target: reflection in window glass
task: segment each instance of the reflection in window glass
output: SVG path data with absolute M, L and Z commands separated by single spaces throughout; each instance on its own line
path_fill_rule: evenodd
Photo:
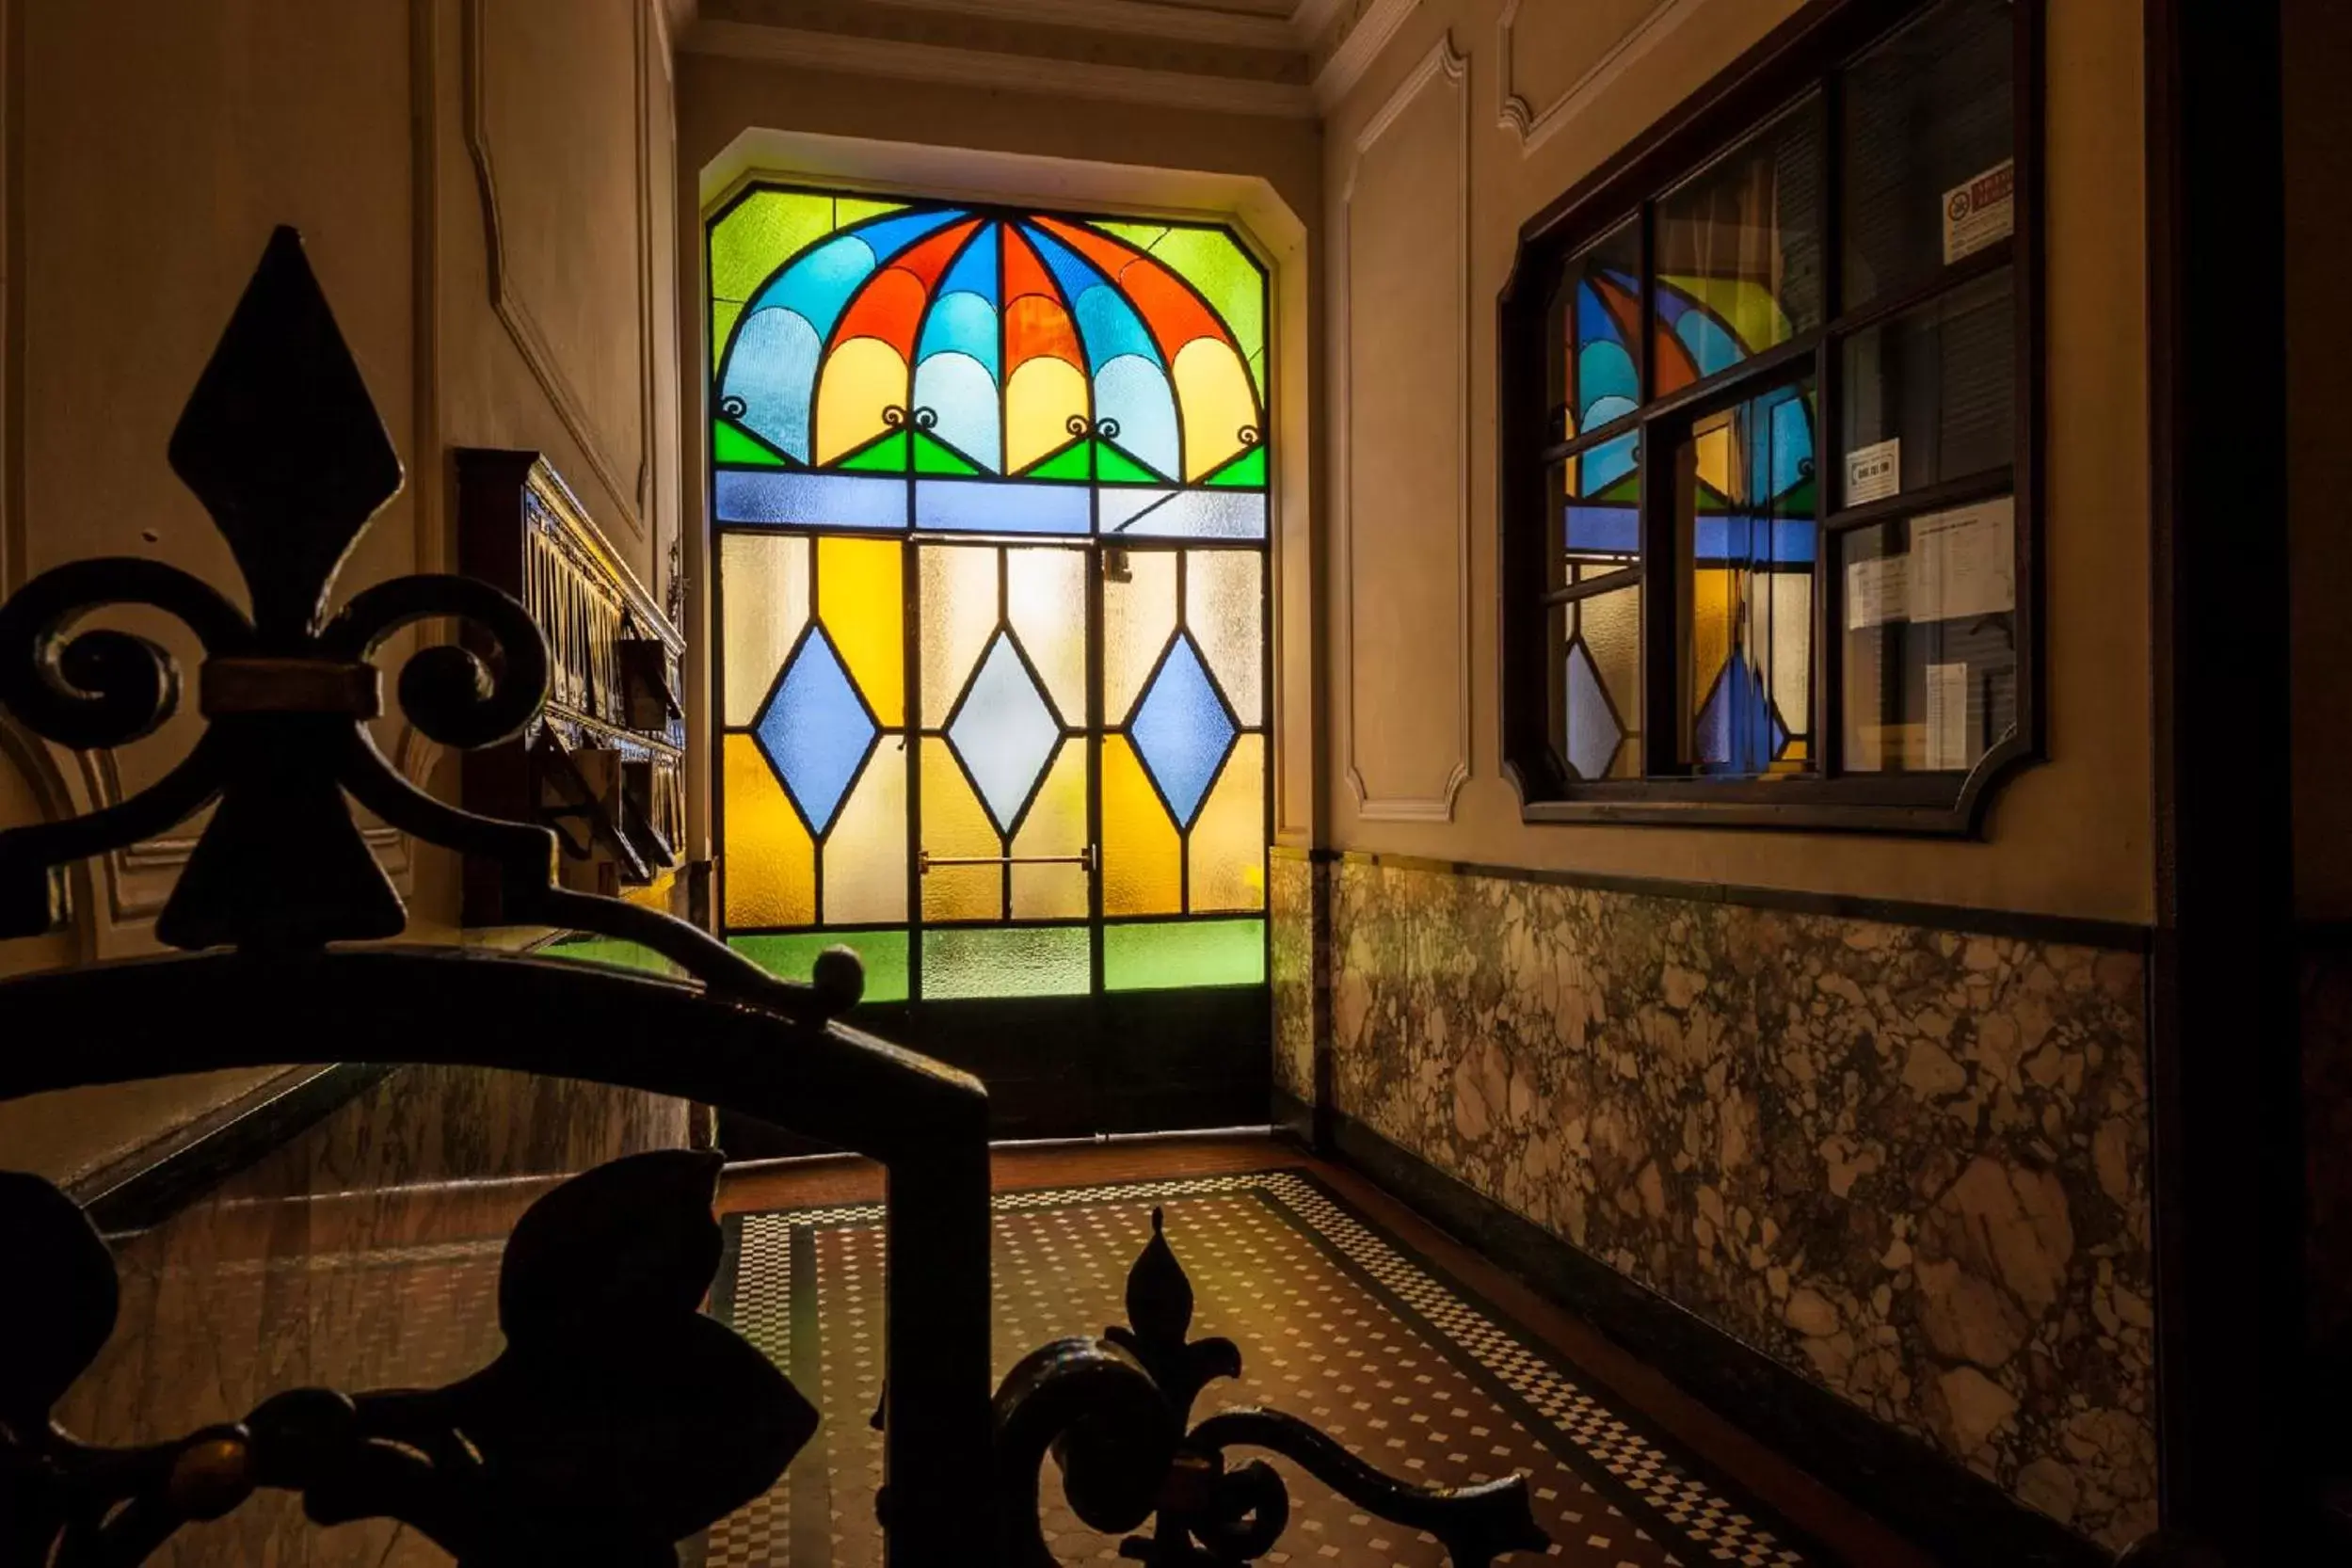
M 1812 101 L 1768 127 L 1657 203 L 1656 221 L 1656 266 L 1652 296 L 1657 312 L 1655 393 L 1663 396 L 1819 326 L 1822 316 L 1821 245 L 1823 189 L 1823 140 L 1819 104 Z
M 1555 646 L 1562 648 L 1553 706 L 1556 744 L 1576 777 L 1588 780 L 1640 777 L 1642 773 L 1640 585 L 1628 583 L 1571 600 L 1556 611 Z M 1598 572 L 1581 568 L 1587 581 Z
M 2012 5 L 2007 0 L 1949 0 L 1899 32 L 1858 61 L 1846 74 L 1843 117 L 1846 310 L 1924 280 L 1940 267 L 2008 232 L 2005 210 L 1990 207 L 1971 219 L 1965 202 L 1956 212 L 1954 195 L 1984 187 L 2006 200 L 2007 184 L 1996 178 L 2014 154 Z
M 1843 764 L 1849 773 L 1967 771 L 2016 726 L 2014 500 L 2002 499 L 1848 531 L 1838 538 L 1837 566 L 1842 587 Z
M 1844 349 L 1845 505 L 2000 468 L 2012 461 L 2015 418 L 2015 339 L 2009 270 L 2004 269 L 1848 340 Z M 1857 485 L 1854 464 L 1859 455 L 1879 477 Z
M 1699 420 L 1675 455 L 1677 552 L 1687 565 L 1689 620 L 1681 651 L 1690 762 L 1701 773 L 1741 776 L 1802 772 L 1811 760 L 1812 576 L 1816 549 L 1814 389 L 1808 380 L 1775 388 L 1729 409 Z

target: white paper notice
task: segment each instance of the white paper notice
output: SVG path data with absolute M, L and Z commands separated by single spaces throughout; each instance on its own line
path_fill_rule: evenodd
M 1895 555 L 1848 564 L 1847 589 L 1848 631 L 1858 631 L 1910 617 L 1910 564 L 1908 556 Z
M 2005 162 L 1945 193 L 1944 200 L 1943 248 L 1946 265 L 2012 234 L 2014 224 L 2015 168 L 2013 160 Z
M 1845 498 L 1845 505 L 1857 505 L 1896 494 L 1900 488 L 1900 439 L 1893 438 L 1849 451 L 1847 455 L 1848 472 Z
M 1928 771 L 1964 770 L 1968 765 L 1967 740 L 1968 667 L 1967 664 L 1931 664 L 1926 666 L 1926 705 L 1923 767 Z
M 2014 499 L 2003 499 L 1917 518 L 1911 524 L 1912 568 L 1908 602 L 1911 619 L 1917 622 L 1962 618 L 2009 612 L 2015 608 Z

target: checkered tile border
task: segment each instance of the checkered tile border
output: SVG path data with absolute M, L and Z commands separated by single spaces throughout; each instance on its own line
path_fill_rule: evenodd
M 1807 1568 L 1809 1558 L 1681 1464 L 1574 1382 L 1559 1365 L 1405 1255 L 1320 1186 L 1293 1170 L 1000 1193 L 991 1203 L 1000 1213 L 1075 1203 L 1119 1203 L 1254 1192 L 1278 1200 L 1378 1285 L 1407 1305 L 1459 1352 L 1522 1400 L 1574 1448 L 1717 1561 L 1751 1568 Z M 793 1227 L 879 1224 L 886 1207 L 875 1203 L 745 1215 L 741 1227 L 743 1257 L 733 1320 L 743 1333 L 782 1366 L 789 1316 L 786 1264 Z M 714 1530 L 711 1560 L 726 1561 Z

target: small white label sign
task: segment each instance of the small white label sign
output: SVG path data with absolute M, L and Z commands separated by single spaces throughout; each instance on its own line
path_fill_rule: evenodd
M 2009 160 L 1944 193 L 1943 214 L 1943 253 L 1947 265 L 2012 234 L 2014 226 L 2015 161 Z
M 1847 630 L 1860 631 L 1910 617 L 1910 561 L 1907 555 L 1895 555 L 1851 563 L 1848 568 L 1847 599 Z
M 1896 495 L 1900 491 L 1901 457 L 1899 438 L 1893 438 L 1848 451 L 1847 455 L 1848 471 L 1845 505 L 1852 506 Z
M 2014 500 L 2003 499 L 1913 519 L 1910 551 L 1913 563 L 1908 602 L 1914 621 L 1944 620 L 1998 614 L 2015 609 Z

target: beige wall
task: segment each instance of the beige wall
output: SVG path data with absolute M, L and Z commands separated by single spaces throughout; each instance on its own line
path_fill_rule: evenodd
M 542 448 L 656 594 L 678 520 L 670 47 L 658 0 L 134 0 L 107 7 L 0 0 L 8 24 L 6 404 L 0 432 L 0 594 L 60 562 L 109 553 L 164 560 L 244 599 L 228 550 L 164 461 L 172 425 L 274 224 L 296 225 L 409 476 L 344 569 L 339 593 L 453 559 L 449 449 L 464 444 Z M 187 1121 L 250 1084 L 235 1078 L 164 1083 L 0 1109 L 0 1160 L 65 1174 Z M 73 936 L 0 945 L 0 972 L 152 950 L 152 924 L 189 847 L 184 838 L 108 856 L 87 883 Z M 154 738 L 113 755 L 45 754 L 58 800 L 41 801 L 0 753 L 0 825 L 90 809 L 136 792 L 184 756 L 200 722 L 184 712 Z M 450 869 L 384 833 L 376 847 L 414 906 L 411 936 L 447 935 L 456 911 Z M 377 737 L 413 777 L 448 779 L 451 768 L 393 716 Z M 157 616 L 100 616 L 161 637 L 191 672 L 198 650 L 176 625 Z
M 1276 429 L 1276 818 L 1283 837 L 1304 841 L 1312 835 L 1317 768 L 1313 654 L 1313 536 L 1320 447 L 1314 441 L 1320 402 L 1308 349 L 1317 329 L 1323 168 L 1321 130 L 1307 120 L 888 79 L 808 69 L 777 62 L 689 53 L 680 56 L 679 114 L 680 339 L 690 377 L 708 374 L 707 316 L 700 307 L 705 190 L 699 188 L 745 132 L 782 132 L 801 148 L 788 157 L 751 154 L 746 168 L 942 194 L 968 189 L 1008 200 L 1058 198 L 1073 205 L 1236 216 L 1276 270 L 1273 382 Z M 683 394 L 685 490 L 694 516 L 702 513 L 705 395 L 696 378 Z M 1241 191 L 1269 191 L 1280 223 L 1303 229 L 1281 255 L 1277 234 L 1252 227 L 1251 205 L 1266 200 Z M 693 754 L 694 837 L 706 834 L 704 756 Z M 707 663 L 698 660 L 689 673 L 691 723 L 707 711 Z M 699 603 L 709 573 L 697 553 L 690 566 Z M 840 138 L 829 148 L 807 146 L 818 138 Z
M 1496 717 L 1495 302 L 1510 273 L 1522 223 L 1798 8 L 1795 0 L 1614 0 L 1563 28 L 1549 5 L 1519 4 L 1506 40 L 1503 0 L 1425 0 L 1325 126 L 1330 326 L 1325 340 L 1336 533 L 1343 538 L 1329 573 L 1332 841 L 1340 846 L 1489 863 L 1752 885 L 2134 920 L 2152 917 L 2141 26 L 2136 6 L 2060 3 L 2048 7 L 2048 763 L 2016 778 L 1996 800 L 1984 843 L 1652 827 L 1525 825 L 1500 765 Z M 1630 23 L 1657 16 L 1624 52 L 1611 51 Z M 1451 331 L 1457 278 L 1467 348 Z

